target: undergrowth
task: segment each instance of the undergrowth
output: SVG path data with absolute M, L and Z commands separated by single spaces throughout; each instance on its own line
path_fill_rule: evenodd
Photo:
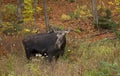
M 89 42 L 88 44 L 88 41 L 82 42 L 78 40 L 71 40 L 71 38 L 68 38 L 68 43 L 69 43 L 66 47 L 65 53 L 63 57 L 60 57 L 58 61 L 57 62 L 53 61 L 52 63 L 49 63 L 44 60 L 40 58 L 33 58 L 32 61 L 28 62 L 23 54 L 23 57 L 21 54 L 21 57 L 14 54 L 9 54 L 7 58 L 5 57 L 0 57 L 0 68 L 3 68 L 1 69 L 0 70 L 0 76 L 119 76 L 120 74 L 120 66 L 119 68 L 120 62 L 119 56 L 120 58 L 120 49 L 119 47 L 120 43 L 117 39 L 113 40 L 107 39 L 103 39 L 97 42 Z

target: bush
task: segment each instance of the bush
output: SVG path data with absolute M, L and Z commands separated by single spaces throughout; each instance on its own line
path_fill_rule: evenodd
M 1 8 L 1 12 L 3 21 L 15 22 L 17 17 L 16 13 L 17 9 L 17 6 L 13 4 L 6 4 L 8 5 L 3 5 Z
M 72 18 L 68 15 L 64 14 L 62 14 L 61 18 L 63 21 L 67 21 L 71 19 Z
M 120 40 L 120 31 L 116 30 L 114 31 L 116 32 L 114 32 L 117 38 Z
M 117 63 L 111 63 L 105 62 L 101 62 L 100 65 L 99 71 L 99 75 L 103 76 L 107 76 L 105 75 L 110 76 L 119 76 L 120 74 L 120 68 Z
M 33 14 L 34 16 L 34 8 L 32 6 L 33 1 L 31 0 L 24 0 L 24 5 L 25 3 L 24 8 L 22 12 L 23 18 L 25 23 L 26 22 L 33 21 L 34 19 Z
M 84 76 L 120 76 L 120 68 L 117 63 L 113 63 L 113 64 L 106 62 L 101 62 L 97 70 L 96 69 L 88 71 L 87 70 L 84 74 Z
M 80 18 L 85 18 L 92 17 L 92 15 L 90 11 L 86 5 L 81 6 L 77 5 L 77 7 L 74 11 L 69 14 L 71 18 L 71 19 Z
M 98 11 L 98 25 L 95 21 L 94 23 L 96 28 L 105 29 L 110 29 L 108 30 L 115 29 L 118 27 L 118 24 L 114 21 L 111 19 L 111 14 L 112 14 L 110 9 L 106 8 L 100 8 Z
M 34 20 L 34 16 L 35 10 L 33 6 L 34 2 L 34 1 L 30 0 L 24 0 L 24 8 L 22 12 L 23 17 L 24 21 L 25 22 L 29 22 Z M 42 8 L 37 5 L 36 6 L 36 13 L 38 17 L 43 10 Z M 37 0 L 35 0 L 35 1 L 37 4 Z
M 7 22 L 3 24 L 3 28 L 2 32 L 7 35 L 12 35 L 19 34 L 22 29 L 21 28 L 18 24 L 14 24 Z

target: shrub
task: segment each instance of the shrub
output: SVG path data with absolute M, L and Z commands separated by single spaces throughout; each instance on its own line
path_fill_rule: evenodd
M 6 4 L 8 5 L 3 5 L 1 8 L 1 12 L 3 21 L 15 22 L 17 17 L 16 13 L 17 9 L 17 6 L 13 4 Z
M 23 18 L 25 22 L 32 21 L 33 21 L 34 17 L 33 19 L 34 11 L 34 10 L 32 6 L 32 0 L 24 0 L 24 5 L 25 3 L 24 8 L 22 12 Z
M 119 15 L 120 11 L 120 0 L 115 0 L 113 1 L 109 1 L 108 3 L 112 8 L 112 12 L 114 13 L 114 17 L 119 24 L 120 22 L 120 13 Z
M 99 71 L 99 75 L 103 76 L 107 75 L 108 76 L 119 76 L 120 74 L 120 68 L 117 63 L 111 63 L 105 62 L 101 62 L 100 65 Z
M 97 70 L 96 69 L 92 70 L 94 69 L 87 71 L 85 71 L 84 76 L 119 76 L 120 74 L 120 68 L 117 63 L 113 63 L 113 64 L 106 62 L 101 62 Z
M 91 17 L 92 15 L 90 11 L 87 7 L 86 5 L 81 6 L 77 5 L 76 11 L 75 9 L 74 12 L 72 12 L 69 14 L 72 20 L 73 19 L 78 18 Z
M 25 23 L 26 22 L 33 21 L 34 19 L 34 11 L 35 9 L 33 7 L 33 1 L 31 0 L 24 0 L 24 5 L 25 3 L 24 8 L 22 12 L 23 18 Z M 37 6 L 36 7 L 36 14 L 39 15 L 43 10 L 41 7 Z M 37 0 L 34 1 L 37 3 Z
M 62 14 L 61 19 L 64 21 L 70 20 L 72 18 L 68 15 L 64 14 Z
M 101 8 L 99 9 L 98 10 L 98 24 L 96 22 L 94 23 L 96 28 L 98 26 L 98 28 L 105 29 L 110 29 L 108 30 L 115 29 L 119 26 L 118 25 L 115 21 L 112 20 L 111 15 L 112 14 L 110 9 L 106 8 Z
M 6 21 L 3 25 L 3 28 L 2 32 L 7 35 L 12 35 L 19 34 L 22 29 L 21 28 L 18 24 L 14 24 L 7 22 Z

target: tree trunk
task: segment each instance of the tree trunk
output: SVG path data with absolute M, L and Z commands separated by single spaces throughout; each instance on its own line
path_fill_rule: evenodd
M 36 2 L 37 4 L 36 0 L 34 0 L 34 26 L 36 26 L 36 18 L 37 12 L 36 9 L 37 11 L 36 6 Z
M 2 14 L 0 9 L 0 28 L 2 25 Z M 0 8 L 2 4 L 2 3 L 0 0 Z
M 44 4 L 43 2 L 44 6 L 44 11 L 45 19 L 46 31 L 47 32 L 50 30 L 49 25 L 49 19 L 47 11 L 47 0 L 44 0 Z
M 98 19 L 97 6 L 97 0 L 92 0 L 92 6 L 93 14 L 94 22 L 96 22 L 97 24 L 97 28 L 99 29 L 98 25 Z
M 17 0 L 17 7 L 18 5 L 17 11 L 18 21 L 23 21 L 22 12 L 22 10 L 24 6 L 24 0 Z

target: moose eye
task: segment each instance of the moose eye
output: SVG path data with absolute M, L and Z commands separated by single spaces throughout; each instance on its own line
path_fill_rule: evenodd
M 63 34 L 61 32 L 58 34 Z

